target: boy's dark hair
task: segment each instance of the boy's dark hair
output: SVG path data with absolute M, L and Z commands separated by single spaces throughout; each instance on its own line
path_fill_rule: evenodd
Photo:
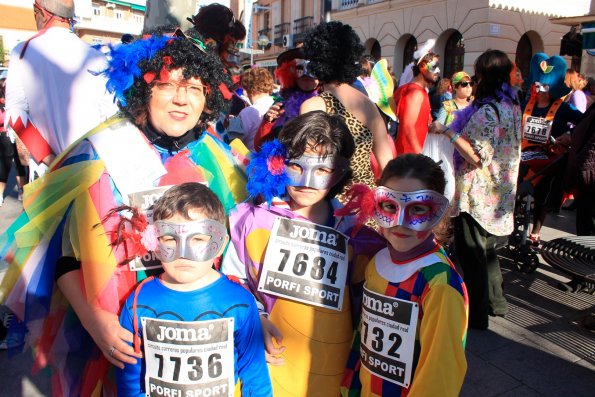
M 286 123 L 280 133 L 278 139 L 287 148 L 287 159 L 299 158 L 312 143 L 314 147 L 323 146 L 327 151 L 326 155 L 337 155 L 350 160 L 355 151 L 355 144 L 352 136 L 346 124 L 340 116 L 330 115 L 322 111 L 312 111 L 299 116 Z M 327 197 L 332 198 L 337 194 L 341 192 L 352 176 L 352 171 L 350 166 L 348 171 L 341 181 L 330 190 Z
M 381 175 L 378 185 L 384 185 L 388 179 L 395 177 L 398 178 L 408 178 L 420 180 L 426 187 L 426 189 L 433 190 L 441 194 L 444 194 L 446 183 L 445 175 L 441 167 L 433 160 L 429 157 L 422 154 L 410 154 L 402 154 L 388 162 Z
M 305 56 L 309 61 L 308 69 L 314 74 L 321 83 L 337 82 L 352 84 L 361 73 L 361 68 L 360 61 L 364 51 L 364 48 L 359 37 L 351 26 L 337 21 L 321 23 L 307 32 L 304 41 L 304 52 Z
M 154 204 L 153 211 L 153 221 L 168 219 L 177 214 L 189 219 L 189 211 L 193 209 L 199 210 L 209 219 L 225 224 L 226 216 L 221 201 L 209 188 L 202 184 L 194 182 L 190 182 L 177 185 L 167 190 L 159 200 Z
M 412 72 L 415 78 L 417 76 L 421 73 L 422 64 L 425 67 L 426 64 L 433 61 L 434 57 L 439 59 L 439 55 L 435 53 L 431 52 L 429 52 L 416 62 L 415 61 L 412 67 Z

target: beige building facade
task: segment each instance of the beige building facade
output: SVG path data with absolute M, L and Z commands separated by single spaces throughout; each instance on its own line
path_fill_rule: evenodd
M 531 56 L 537 52 L 545 52 L 552 55 L 559 54 L 561 38 L 569 31 L 569 27 L 552 23 L 551 18 L 589 14 L 590 0 L 499 0 L 331 0 L 330 18 L 349 24 L 354 28 L 366 46 L 366 52 L 376 59 L 386 58 L 398 78 L 417 47 L 430 39 L 437 39 L 434 51 L 440 55 L 443 74 L 447 76 L 456 71 L 464 70 L 472 74 L 474 62 L 481 53 L 488 49 L 498 49 L 507 53 L 526 74 Z M 254 31 L 253 38 L 256 42 L 260 36 L 267 36 L 271 42 L 269 47 L 262 47 L 266 53 L 256 57 L 255 64 L 274 66 L 274 59 L 283 49 L 283 38 L 289 35 L 293 44 L 300 41 L 302 24 L 311 27 L 324 19 L 324 1 L 318 0 L 291 1 L 287 0 L 262 0 L 256 3 L 264 8 L 253 16 Z M 580 65 L 580 60 L 574 60 L 575 66 Z M 573 59 L 567 57 L 569 64 L 573 63 Z
M 111 0 L 76 0 L 76 5 L 75 9 L 77 20 L 75 27 L 76 32 L 81 39 L 93 45 L 100 44 L 112 44 L 119 43 L 123 34 L 131 34 L 137 37 L 141 34 L 144 22 L 145 8 L 145 0 L 131 0 L 127 1 Z
M 586 0 L 568 0 L 564 1 L 546 0 L 534 1 L 530 0 L 516 1 L 469 0 L 425 1 L 397 0 L 380 1 L 368 0 L 333 0 L 333 10 L 332 18 L 352 25 L 366 45 L 367 51 L 374 57 L 386 58 L 392 66 L 397 78 L 410 60 L 411 48 L 432 38 L 437 40 L 434 51 L 440 55 L 443 73 L 445 77 L 461 69 L 472 74 L 474 62 L 481 53 L 488 49 L 499 49 L 508 54 L 526 75 L 531 56 L 538 51 L 552 55 L 559 54 L 561 38 L 570 30 L 567 26 L 553 24 L 549 19 L 558 16 L 583 15 L 589 12 L 590 1 Z

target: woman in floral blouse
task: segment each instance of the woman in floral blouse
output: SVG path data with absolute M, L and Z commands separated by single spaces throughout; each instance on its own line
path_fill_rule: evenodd
M 463 271 L 469 294 L 469 328 L 488 329 L 488 315 L 504 316 L 508 310 L 507 303 L 502 290 L 502 277 L 495 248 L 497 236 L 506 236 L 513 232 L 513 213 L 520 156 L 521 124 L 521 111 L 517 100 L 509 84 L 512 64 L 505 53 L 497 50 L 487 50 L 475 62 L 475 73 L 479 80 L 476 97 L 472 105 L 455 113 L 455 118 L 448 128 L 437 122 L 430 127 L 430 132 L 447 134 L 455 148 L 455 171 L 456 187 L 454 206 L 459 215 L 455 219 L 455 242 L 458 262 Z

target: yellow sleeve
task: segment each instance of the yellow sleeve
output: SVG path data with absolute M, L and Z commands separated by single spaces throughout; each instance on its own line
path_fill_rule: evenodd
M 447 397 L 451 396 L 455 397 L 459 395 L 467 368 L 463 342 L 465 338 L 467 323 L 467 317 L 463 298 L 459 292 L 447 285 L 436 285 L 430 289 L 425 298 L 422 307 L 424 314 L 420 324 L 419 335 L 421 348 L 419 360 L 415 373 L 409 396 L 414 397 L 426 396 L 430 397 L 439 396 Z

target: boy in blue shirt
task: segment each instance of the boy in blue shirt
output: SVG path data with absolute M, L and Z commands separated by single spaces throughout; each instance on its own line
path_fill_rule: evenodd
M 167 396 L 172 397 L 233 396 L 235 385 L 240 378 L 243 396 L 272 396 L 271 384 L 265 360 L 261 325 L 253 296 L 240 285 L 231 281 L 213 268 L 213 262 L 222 252 L 228 240 L 223 207 L 212 191 L 198 183 L 186 183 L 171 188 L 158 200 L 153 209 L 153 225 L 149 225 L 135 213 L 131 222 L 137 238 L 131 238 L 132 234 L 122 233 L 128 249 L 137 249 L 139 240 L 146 250 L 153 251 L 162 264 L 164 272 L 157 277 L 150 277 L 137 286 L 127 299 L 120 315 L 121 326 L 133 332 L 135 350 L 139 353 L 142 337 L 144 356 L 134 365 L 128 364 L 117 372 L 118 396 Z

